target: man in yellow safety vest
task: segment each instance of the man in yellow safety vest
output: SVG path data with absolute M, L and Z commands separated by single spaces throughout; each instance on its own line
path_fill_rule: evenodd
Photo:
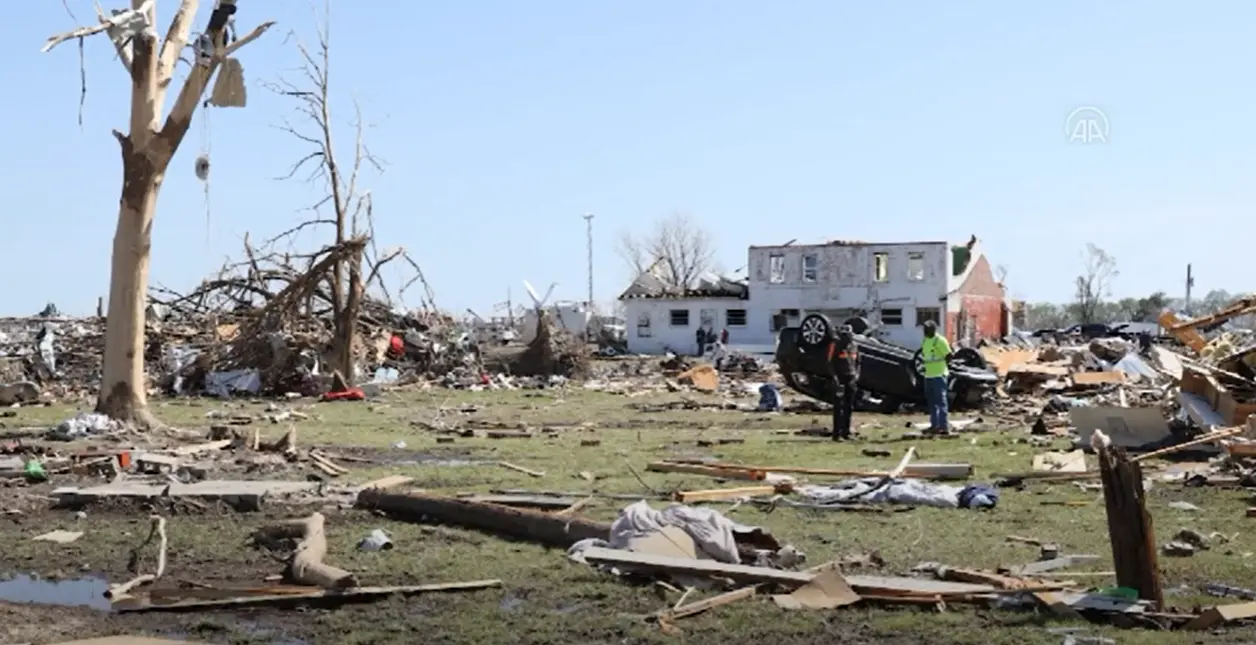
M 949 372 L 947 360 L 951 353 L 951 349 L 947 340 L 937 334 L 936 323 L 930 320 L 923 324 L 924 337 L 921 348 L 924 376 L 925 395 L 930 417 L 930 427 L 927 433 L 944 434 L 949 432 L 947 385 Z

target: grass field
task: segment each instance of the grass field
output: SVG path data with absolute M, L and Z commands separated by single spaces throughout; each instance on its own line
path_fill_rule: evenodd
M 328 561 L 358 573 L 364 584 L 414 584 L 500 578 L 505 588 L 457 594 L 436 594 L 326 610 L 264 610 L 191 614 L 109 614 L 89 609 L 0 603 L 0 642 L 55 642 L 58 638 L 141 632 L 216 642 L 251 643 L 751 643 L 928 643 L 936 645 L 1061 643 L 1056 628 L 1081 627 L 1088 633 L 1138 643 L 1254 642 L 1256 631 L 1238 628 L 1211 634 L 1132 631 L 1064 623 L 1032 611 L 882 609 L 850 608 L 824 612 L 785 612 L 764 599 L 752 599 L 678 622 L 684 634 L 666 637 L 644 617 L 677 600 L 568 561 L 562 552 L 462 529 L 395 522 L 360 510 L 326 510 L 331 548 Z M 369 403 L 291 404 L 313 416 L 297 423 L 300 444 L 370 448 L 376 464 L 343 463 L 354 471 L 340 479 L 356 483 L 391 474 L 412 475 L 418 488 L 449 493 L 507 488 L 637 494 L 644 491 L 629 465 L 656 491 L 719 487 L 707 477 L 644 472 L 645 463 L 663 458 L 707 456 L 766 465 L 887 469 L 913 444 L 922 462 L 972 462 L 980 482 L 996 472 L 1028 471 L 1033 454 L 1044 449 L 1028 444 L 1026 428 L 1008 428 L 914 443 L 901 439 L 910 416 L 856 415 L 861 441 L 845 444 L 794 437 L 790 431 L 827 422 L 825 415 L 771 415 L 714 409 L 641 412 L 642 405 L 692 400 L 719 403 L 717 395 L 665 394 L 629 397 L 573 389 L 499 392 L 393 392 Z M 877 550 L 895 575 L 925 561 L 989 569 L 1034 561 L 1038 549 L 1004 539 L 1013 534 L 1058 543 L 1062 552 L 1099 554 L 1099 562 L 1069 572 L 1110 572 L 1111 564 L 1101 493 L 1068 483 L 1004 490 L 996 511 L 920 509 L 897 513 L 809 513 L 783 507 L 769 514 L 743 505 L 732 514 L 738 522 L 768 527 L 781 541 L 802 548 L 811 564 Z M 4 571 L 68 579 L 90 575 L 125 580 L 127 553 L 147 531 L 147 511 L 133 508 L 89 508 L 81 520 L 68 511 L 47 511 L 42 488 L 6 489 L 2 503 L 14 511 L 0 520 Z M 1234 537 L 1190 558 L 1160 558 L 1171 605 L 1183 610 L 1219 602 L 1201 593 L 1208 581 L 1252 588 L 1256 539 L 1246 531 L 1244 492 L 1156 482 L 1149 494 L 1160 543 L 1182 527 Z M 216 512 L 171 516 L 168 578 L 217 585 L 258 584 L 283 565 L 244 544 L 249 532 L 269 519 L 302 515 L 312 509 L 271 504 L 261 513 Z M 184 428 L 205 428 L 209 410 L 260 414 L 267 404 L 193 400 L 155 403 L 162 420 Z M 431 427 L 554 429 L 530 439 L 457 438 L 453 444 L 438 444 Z M 73 411 L 55 407 L 24 409 L 6 422 L 10 428 L 56 422 Z M 374 528 L 385 528 L 397 546 L 388 552 L 360 552 L 354 544 Z M 31 541 L 29 537 L 58 528 L 85 531 L 85 536 L 68 546 Z M 602 500 L 587 508 L 586 516 L 610 521 L 626 502 Z M 546 473 L 538 479 L 496 465 L 501 459 Z M 1115 582 L 1100 575 L 1080 578 L 1098 588 Z M 865 457 L 861 450 L 884 447 L 892 457 Z M 743 443 L 698 445 L 721 437 L 745 439 Z M 277 438 L 285 426 L 265 424 L 262 432 Z M 300 480 L 306 473 L 294 468 L 275 476 Z M 1174 510 L 1169 503 L 1192 502 L 1199 510 Z M 600 446 L 581 446 L 582 439 L 600 439 Z

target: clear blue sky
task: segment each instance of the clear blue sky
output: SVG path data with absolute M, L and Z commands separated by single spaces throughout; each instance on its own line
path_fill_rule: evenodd
M 1216 1 L 1195 9 L 1170 1 L 858 3 L 823 0 L 611 0 L 338 2 L 332 4 L 333 80 L 342 150 L 351 144 L 351 102 L 356 95 L 374 126 L 367 140 L 389 167 L 367 181 L 375 196 L 380 244 L 406 246 L 423 266 L 443 308 L 486 310 L 526 278 L 541 288 L 556 280 L 558 298 L 583 299 L 586 290 L 584 212 L 594 212 L 597 297 L 613 299 L 629 277 L 614 249 L 620 232 L 678 210 L 714 229 L 723 266 L 741 267 L 748 244 L 847 238 L 883 241 L 981 237 L 994 263 L 1007 265 L 1014 295 L 1036 300 L 1068 300 L 1085 242 L 1094 241 L 1118 258 L 1117 296 L 1161 290 L 1180 295 L 1186 262 L 1194 262 L 1198 289 L 1256 290 L 1249 267 L 1256 230 L 1256 138 L 1251 71 L 1256 61 L 1256 4 Z M 121 163 L 110 128 L 126 126 L 128 82 L 103 37 L 87 42 L 87 94 L 83 128 L 77 126 L 79 57 L 73 42 L 40 55 L 44 37 L 74 26 L 59 1 L 14 4 L 0 27 L 0 72 L 7 82 L 6 224 L 0 247 L 10 269 L 2 301 L 4 314 L 31 314 L 52 300 L 65 312 L 88 313 L 106 289 Z M 309 185 L 271 180 L 303 153 L 298 143 L 272 127 L 288 116 L 291 105 L 258 87 L 296 65 L 288 30 L 311 34 L 314 16 L 307 2 L 240 0 L 241 32 L 268 18 L 281 24 L 241 54 L 250 85 L 249 108 L 213 110 L 208 129 L 213 161 L 208 235 L 204 194 L 191 166 L 207 141 L 199 116 L 173 165 L 160 200 L 154 236 L 154 280 L 187 289 L 239 250 L 246 230 L 258 238 L 290 227 L 317 196 Z M 1098 106 L 1111 124 L 1107 143 L 1071 144 L 1065 134 L 1066 116 L 1078 106 Z M 81 20 L 93 19 L 90 1 L 66 0 Z M 178 2 L 158 0 L 162 30 Z

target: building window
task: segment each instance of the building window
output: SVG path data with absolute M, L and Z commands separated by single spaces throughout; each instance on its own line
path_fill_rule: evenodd
M 924 281 L 925 265 L 924 253 L 918 252 L 913 252 L 908 254 L 907 271 L 907 278 L 911 281 Z
M 882 309 L 880 315 L 882 325 L 891 326 L 901 326 L 903 323 L 903 309 Z
M 637 316 L 636 328 L 637 326 L 637 336 L 640 338 L 649 338 L 652 336 L 650 315 L 647 313 L 642 313 Z
M 802 278 L 804 283 L 813 283 L 817 282 L 818 276 L 818 256 L 813 253 L 802 255 Z
M 783 254 L 771 254 L 769 257 L 769 281 L 774 284 L 779 284 L 784 282 L 785 276 L 785 259 Z
M 936 325 L 940 325 L 940 309 L 935 307 L 930 307 L 926 308 L 916 308 L 916 324 L 921 327 L 926 321 L 931 321 Z
M 876 282 L 884 282 L 888 281 L 889 275 L 889 254 L 884 252 L 874 253 L 873 260 L 873 280 Z
M 673 309 L 669 311 L 670 325 L 674 327 L 685 327 L 689 326 L 689 310 L 685 309 Z
M 791 326 L 791 323 L 798 324 L 800 316 L 800 310 L 796 309 L 781 309 L 770 317 L 770 332 L 776 332 Z
M 747 323 L 747 311 L 744 309 L 728 309 L 726 312 L 726 326 L 733 327 L 744 327 Z

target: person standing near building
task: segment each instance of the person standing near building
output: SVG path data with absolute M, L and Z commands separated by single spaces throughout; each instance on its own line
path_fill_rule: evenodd
M 727 346 L 729 341 L 729 332 L 727 328 L 724 328 L 721 333 L 720 338 L 721 343 Z
M 949 370 L 947 360 L 951 353 L 951 349 L 947 340 L 937 334 L 936 323 L 930 319 L 923 324 L 924 338 L 922 342 L 921 351 L 925 381 L 925 394 L 930 416 L 930 426 L 929 433 L 944 434 L 949 432 L 947 389 Z
M 837 399 L 833 409 L 832 441 L 850 440 L 852 436 L 851 425 L 854 405 L 858 395 L 857 387 L 860 367 L 858 349 L 851 326 L 843 324 L 834 340 L 829 343 L 828 359 Z

